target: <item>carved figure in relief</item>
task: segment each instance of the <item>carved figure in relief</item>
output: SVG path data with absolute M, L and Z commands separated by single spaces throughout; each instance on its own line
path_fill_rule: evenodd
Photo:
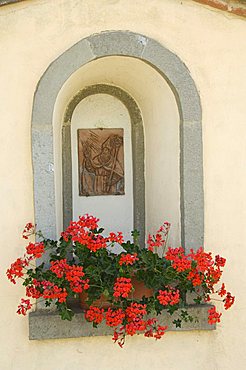
M 123 139 L 123 129 L 78 129 L 79 153 L 79 176 L 80 182 L 79 187 L 80 191 L 80 195 L 117 195 L 124 194 L 124 162 Z

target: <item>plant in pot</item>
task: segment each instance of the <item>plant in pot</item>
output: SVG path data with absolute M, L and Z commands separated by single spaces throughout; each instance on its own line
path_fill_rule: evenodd
M 27 224 L 23 232 L 23 236 L 26 240 L 33 235 L 40 239 L 37 243 L 30 242 L 26 247 L 26 251 L 23 257 L 16 260 L 7 271 L 7 275 L 10 281 L 15 284 L 17 278 L 22 279 L 27 298 L 23 298 L 16 313 L 26 315 L 27 310 L 31 309 L 34 303 L 31 299 L 45 300 L 46 307 L 54 302 L 62 320 L 71 320 L 74 314 L 73 310 L 69 305 L 69 298 L 80 297 L 82 309 L 86 319 L 91 322 L 96 329 L 104 320 L 107 326 L 112 327 L 114 341 L 122 347 L 125 341 L 126 335 L 142 334 L 146 337 L 152 337 L 159 340 L 165 333 L 168 327 L 159 324 L 157 317 L 164 311 L 171 315 L 182 307 L 180 317 L 172 322 L 178 327 L 182 327 L 182 321 L 193 321 L 194 319 L 186 310 L 186 293 L 191 292 L 195 293 L 194 303 L 198 303 L 210 301 L 211 297 L 217 294 L 226 309 L 230 308 L 235 298 L 225 288 L 224 284 L 218 286 L 226 260 L 219 256 L 212 257 L 211 253 L 204 252 L 202 248 L 197 251 L 192 250 L 186 255 L 183 248 L 167 248 L 167 241 L 170 224 L 166 222 L 161 226 L 155 235 L 149 235 L 145 248 L 140 248 L 138 241 L 139 234 L 136 230 L 132 232 L 132 241 L 124 241 L 122 233 L 109 233 L 108 237 L 103 234 L 104 229 L 99 227 L 98 219 L 90 215 L 80 216 L 78 221 L 71 223 L 58 240 L 46 239 L 31 223 Z M 214 306 L 208 310 L 208 323 L 213 324 L 220 321 L 221 314 Z M 115 254 L 113 246 L 117 243 L 123 248 L 121 253 Z M 48 262 L 43 262 L 41 257 L 45 254 L 48 258 Z

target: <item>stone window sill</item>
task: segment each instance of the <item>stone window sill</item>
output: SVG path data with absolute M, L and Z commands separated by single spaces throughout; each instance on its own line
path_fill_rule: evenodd
M 112 335 L 112 328 L 108 327 L 104 324 L 101 324 L 97 329 L 93 328 L 92 324 L 85 320 L 82 310 L 78 308 L 74 309 L 75 313 L 72 321 L 62 320 L 57 313 L 46 310 L 38 310 L 29 314 L 29 339 L 32 340 L 58 339 L 63 338 L 74 338 L 96 336 L 101 336 Z M 178 316 L 178 312 L 177 312 L 171 316 L 165 312 L 157 317 L 162 325 L 168 325 L 169 331 L 180 331 L 203 330 L 214 330 L 217 326 L 208 324 L 207 319 L 207 310 L 213 306 L 206 304 L 202 304 L 200 305 L 190 305 L 187 309 L 188 313 L 197 319 L 192 322 L 182 323 L 182 328 L 176 328 L 172 321 Z

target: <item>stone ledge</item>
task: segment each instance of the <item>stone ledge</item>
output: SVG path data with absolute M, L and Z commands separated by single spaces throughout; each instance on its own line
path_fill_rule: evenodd
M 33 312 L 29 313 L 29 339 L 32 340 L 58 339 L 65 338 L 74 338 L 96 336 L 101 336 L 112 335 L 113 329 L 102 323 L 97 329 L 93 328 L 92 323 L 87 322 L 84 317 L 82 310 L 76 308 L 76 311 L 72 321 L 62 320 L 56 312 L 50 312 L 46 310 Z M 214 330 L 216 327 L 207 323 L 207 312 L 209 308 L 214 307 L 211 305 L 203 304 L 201 305 L 192 305 L 187 308 L 188 313 L 199 320 L 194 320 L 193 322 L 183 323 L 181 328 L 176 328 L 172 321 L 179 316 L 177 312 L 171 316 L 166 313 L 161 314 L 158 317 L 160 324 L 169 326 L 169 331 L 180 331 L 203 330 Z

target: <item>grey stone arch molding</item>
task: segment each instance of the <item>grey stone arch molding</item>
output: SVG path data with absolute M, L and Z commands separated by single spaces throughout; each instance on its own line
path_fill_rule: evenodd
M 34 98 L 32 120 L 32 138 L 34 181 L 35 215 L 38 227 L 49 237 L 56 237 L 56 222 L 55 176 L 52 170 L 54 158 L 53 147 L 53 131 L 52 124 L 53 112 L 57 96 L 64 83 L 78 68 L 93 60 L 107 56 L 125 56 L 137 58 L 150 65 L 159 72 L 168 83 L 174 94 L 179 108 L 180 120 L 180 177 L 181 231 L 182 244 L 187 250 L 192 247 L 196 249 L 203 244 L 204 222 L 203 177 L 201 110 L 199 95 L 193 80 L 187 68 L 177 55 L 171 52 L 158 42 L 148 37 L 127 31 L 107 31 L 84 38 L 73 46 L 52 62 L 41 78 L 37 87 Z
M 134 212 L 134 228 L 140 232 L 140 242 L 143 246 L 145 231 L 145 191 L 144 168 L 144 142 L 143 123 L 141 113 L 134 99 L 127 93 L 119 87 L 105 84 L 96 84 L 87 87 L 78 92 L 69 103 L 65 113 L 62 131 L 63 178 L 63 224 L 66 228 L 73 217 L 72 208 L 72 169 L 71 146 L 71 122 L 73 113 L 76 107 L 82 100 L 91 95 L 98 94 L 108 94 L 115 97 L 123 103 L 128 110 L 131 122 L 132 150 L 133 180 L 133 196 L 134 202 L 133 206 Z

